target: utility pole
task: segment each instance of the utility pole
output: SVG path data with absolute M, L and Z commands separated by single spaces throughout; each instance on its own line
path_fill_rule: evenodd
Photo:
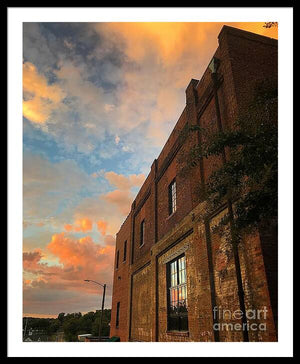
M 103 318 L 104 304 L 105 300 L 106 284 L 104 284 L 104 285 L 98 282 L 91 280 L 83 280 L 87 282 L 92 282 L 99 285 L 103 287 L 103 289 L 102 304 L 100 320 L 99 325 L 99 343 L 101 340 L 102 326 Z
M 103 289 L 102 306 L 100 319 L 99 326 L 99 341 L 101 341 L 102 328 L 103 318 L 104 304 L 105 298 L 106 284 L 103 285 Z

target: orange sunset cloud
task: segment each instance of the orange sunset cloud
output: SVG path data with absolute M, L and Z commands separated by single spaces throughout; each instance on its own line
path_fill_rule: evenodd
M 23 106 L 23 115 L 29 120 L 36 123 L 45 123 L 50 116 L 52 111 L 59 105 L 65 95 L 58 85 L 48 85 L 46 77 L 39 73 L 35 65 L 29 62 L 25 62 L 23 65 L 23 91 L 24 95 Z
M 88 218 L 83 218 L 81 219 L 77 219 L 74 225 L 70 224 L 66 224 L 64 225 L 64 229 L 69 232 L 72 231 L 80 232 L 84 232 L 91 231 L 93 226 L 93 222 Z
M 263 22 L 233 22 L 229 23 L 211 22 L 119 22 L 112 23 L 96 24 L 95 29 L 102 30 L 103 28 L 109 33 L 121 35 L 126 44 L 126 52 L 129 57 L 140 62 L 145 57 L 151 48 L 155 48 L 156 52 L 162 60 L 168 64 L 175 62 L 185 53 L 193 52 L 195 48 L 196 43 L 198 47 L 205 42 L 209 33 L 216 32 L 225 24 L 242 29 L 271 37 L 278 38 L 278 29 L 275 27 L 270 29 L 266 29 Z
M 109 192 L 103 196 L 103 198 L 106 202 L 114 204 L 118 207 L 119 210 L 124 216 L 128 214 L 130 210 L 130 206 L 132 202 L 133 196 L 130 192 L 129 190 L 115 190 L 111 192 Z
M 69 232 L 73 230 L 73 225 L 69 224 L 65 224 L 64 227 L 65 230 Z
M 109 181 L 111 185 L 114 185 L 117 189 L 102 195 L 102 199 L 108 203 L 116 205 L 119 211 L 122 215 L 126 215 L 130 211 L 130 207 L 134 196 L 130 190 L 133 187 L 140 187 L 145 179 L 145 174 L 138 174 L 140 175 L 132 174 L 127 177 L 122 174 L 118 174 L 112 171 L 105 173 L 105 178 Z
M 104 234 L 105 236 L 107 227 L 107 222 L 105 221 L 101 221 L 100 219 L 97 223 L 98 232 L 99 230 L 103 236 Z
M 24 278 L 24 288 L 32 288 L 74 290 L 83 291 L 93 293 L 97 292 L 96 288 L 92 286 L 83 284 L 83 280 L 88 278 L 105 281 L 110 284 L 114 255 L 114 244 L 111 243 L 115 240 L 110 236 L 106 236 L 106 245 L 102 246 L 94 242 L 92 238 L 87 236 L 80 239 L 76 239 L 67 236 L 63 233 L 53 235 L 51 240 L 46 249 L 59 259 L 60 265 L 50 265 L 42 260 L 42 252 L 38 250 L 23 253 L 23 264 L 24 272 L 30 275 L 30 278 Z
M 111 184 L 117 187 L 118 189 L 123 190 L 129 189 L 135 186 L 139 187 L 141 186 L 145 179 L 145 175 L 143 174 L 136 175 L 134 174 L 127 177 L 121 174 L 118 174 L 112 171 L 105 173 L 105 177 L 110 183 Z

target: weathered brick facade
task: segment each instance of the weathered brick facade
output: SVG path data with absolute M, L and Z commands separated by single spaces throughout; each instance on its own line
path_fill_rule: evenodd
M 215 128 L 233 123 L 239 111 L 250 100 L 256 81 L 267 79 L 277 79 L 277 40 L 224 26 L 219 35 L 219 45 L 214 55 L 219 61 L 217 76 L 218 94 L 214 93 L 211 70 L 207 68 L 200 81 L 192 79 L 186 90 L 186 106 L 159 156 L 152 164 L 151 171 L 132 204 L 132 209 L 117 235 L 116 250 L 119 260 L 115 265 L 111 323 L 111 335 L 120 337 L 122 341 L 244 341 L 243 330 L 226 329 L 214 330 L 214 325 L 242 323 L 239 314 L 230 317 L 228 311 L 239 313 L 240 305 L 237 286 L 236 269 L 232 248 L 221 233 L 213 229 L 226 209 L 221 209 L 204 220 L 205 204 L 198 189 L 200 181 L 204 182 L 222 161 L 221 157 L 204 159 L 183 175 L 179 154 L 202 142 L 200 132 L 183 134 L 187 125 Z M 257 316 L 248 318 L 248 323 L 262 325 L 260 330 L 249 329 L 249 341 L 277 341 L 277 233 L 263 228 L 256 235 L 245 236 L 239 250 L 245 308 Z M 188 331 L 168 331 L 167 320 L 167 263 L 181 254 L 186 258 L 188 315 Z M 177 210 L 169 215 L 168 188 L 175 177 Z M 140 246 L 141 224 L 143 220 L 145 228 L 143 244 Z M 116 328 L 117 306 L 119 307 L 119 322 Z M 124 261 L 124 244 L 126 240 L 127 253 Z M 214 311 L 215 306 L 219 311 Z

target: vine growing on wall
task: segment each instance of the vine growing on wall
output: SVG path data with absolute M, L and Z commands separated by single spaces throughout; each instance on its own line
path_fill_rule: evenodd
M 266 221 L 277 221 L 278 147 L 277 107 L 278 103 L 277 90 L 277 83 L 267 80 L 259 83 L 255 88 L 251 102 L 242 110 L 234 124 L 230 127 L 224 127 L 222 131 L 214 131 L 195 126 L 190 127 L 190 132 L 199 131 L 202 136 L 201 145 L 196 145 L 189 151 L 187 155 L 181 156 L 181 161 L 185 160 L 182 172 L 195 168 L 201 158 L 206 159 L 215 156 L 221 156 L 224 150 L 226 154 L 226 162 L 217 167 L 205 183 L 199 185 L 199 192 L 207 204 L 206 210 L 208 215 L 224 204 L 229 200 L 233 202 L 234 210 L 234 228 L 238 236 L 242 232 L 250 233 L 258 228 L 260 224 Z M 220 226 L 229 224 L 229 212 L 220 221 Z

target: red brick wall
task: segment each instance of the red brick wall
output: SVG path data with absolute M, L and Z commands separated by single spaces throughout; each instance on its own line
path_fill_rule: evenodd
M 151 193 L 141 208 L 134 217 L 134 261 L 135 261 L 142 257 L 145 253 L 149 252 L 151 246 L 155 243 L 154 216 L 154 196 L 153 189 L 151 189 Z M 144 228 L 144 243 L 142 246 L 140 245 L 141 227 L 141 222 L 144 220 L 145 223 Z
M 117 235 L 115 252 L 120 251 L 119 269 L 115 270 L 112 309 L 111 335 L 121 336 L 121 341 L 135 340 L 140 341 L 214 341 L 216 337 L 213 331 L 212 303 L 233 310 L 239 309 L 237 291 L 235 266 L 229 251 L 229 258 L 226 263 L 226 244 L 223 238 L 214 232 L 208 232 L 207 227 L 200 218 L 205 212 L 205 205 L 197 189 L 221 163 L 221 158 L 217 157 L 204 159 L 188 171 L 182 174 L 182 156 L 206 136 L 200 132 L 190 132 L 185 139 L 181 139 L 185 126 L 198 125 L 207 130 L 217 129 L 216 107 L 210 70 L 206 69 L 200 81 L 192 79 L 186 90 L 187 104 L 159 156 L 152 166 L 151 171 L 133 203 L 131 212 Z M 277 77 L 277 50 L 274 41 L 246 32 L 224 27 L 219 36 L 219 46 L 214 56 L 220 59 L 218 95 L 222 127 L 232 125 L 239 111 L 251 98 L 255 82 L 264 78 Z M 250 332 L 250 341 L 276 341 L 276 333 L 271 305 L 271 299 L 275 302 L 275 283 L 271 280 L 277 265 L 266 255 L 271 244 L 274 250 L 276 236 L 269 234 L 261 239 L 259 235 L 245 238 L 239 252 L 246 308 L 260 309 L 264 307 L 268 309 L 267 323 L 268 331 L 260 333 Z M 186 239 L 191 243 L 186 253 L 188 274 L 189 328 L 189 335 L 172 335 L 166 332 L 166 273 L 161 250 L 172 252 L 185 244 L 186 240 L 181 241 L 176 247 L 171 247 L 175 239 L 189 229 L 193 229 L 193 233 Z M 176 177 L 177 199 L 177 210 L 170 217 L 168 207 L 168 186 Z M 220 341 L 242 341 L 241 332 L 220 332 L 219 337 Z M 140 222 L 145 219 L 145 244 L 140 248 Z M 116 303 L 120 301 L 120 327 L 115 329 Z M 122 263 L 124 240 L 127 240 L 127 261 Z M 266 262 L 271 265 L 272 269 L 265 269 Z M 271 283 L 273 290 L 270 298 L 269 288 Z
M 154 341 L 152 335 L 153 318 L 154 318 L 153 311 L 154 313 L 153 306 L 154 300 L 150 298 L 152 298 L 154 293 L 153 288 L 151 272 L 151 267 L 152 266 L 148 265 L 133 275 L 132 284 L 132 310 L 131 333 L 131 341 Z
M 278 72 L 278 55 L 277 40 L 257 35 L 244 31 L 237 31 L 236 29 L 227 27 L 219 36 L 219 40 L 220 44 L 224 44 L 223 48 L 227 47 L 228 55 L 230 60 L 236 100 L 237 106 L 241 109 L 246 106 L 249 100 L 252 97 L 254 88 L 258 81 L 272 79 L 277 80 Z
M 179 168 L 176 159 L 174 159 L 158 183 L 157 190 L 158 188 L 158 238 L 160 239 L 176 225 L 192 209 L 192 200 L 190 179 L 185 176 L 182 176 L 177 173 Z M 176 176 L 176 203 L 177 207 L 175 212 L 171 215 L 169 215 L 169 202 L 168 189 L 170 184 Z
M 112 305 L 110 328 L 110 336 L 119 336 L 122 341 L 128 341 L 128 329 L 129 307 L 129 273 L 130 251 L 130 240 L 131 236 L 130 232 L 131 228 L 131 219 L 127 218 L 123 224 L 120 230 L 117 235 L 116 240 L 116 245 L 115 256 L 119 250 L 119 266 L 117 270 L 115 263 L 114 270 L 113 288 Z M 117 303 L 120 302 L 119 325 L 116 329 L 116 319 Z M 123 261 L 124 253 L 124 242 L 127 241 L 127 254 L 126 261 Z

